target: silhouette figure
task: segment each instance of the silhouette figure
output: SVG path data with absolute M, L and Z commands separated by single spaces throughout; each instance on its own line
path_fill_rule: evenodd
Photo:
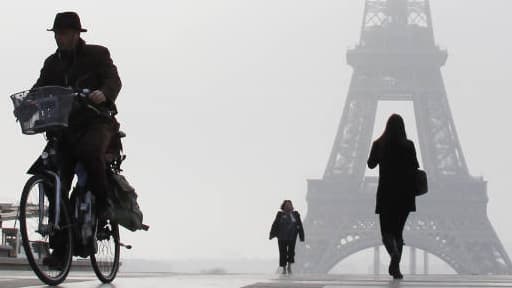
M 108 212 L 107 197 L 109 189 L 107 176 L 105 170 L 105 154 L 118 128 L 119 124 L 112 115 L 117 113 L 115 102 L 122 85 L 117 70 L 106 47 L 88 44 L 81 38 L 80 33 L 88 31 L 81 26 L 79 15 L 74 12 L 63 12 L 56 14 L 53 27 L 47 31 L 53 31 L 57 50 L 46 59 L 42 68 L 38 79 L 33 88 L 53 85 L 92 90 L 88 97 L 91 106 L 96 109 L 80 108 L 74 109 L 69 119 L 69 127 L 61 134 L 60 159 L 59 168 L 63 194 L 67 194 L 70 189 L 73 178 L 76 162 L 79 161 L 84 165 L 90 180 L 91 189 L 96 198 L 96 213 L 102 217 Z M 63 248 L 58 232 L 51 240 L 50 244 L 54 249 L 44 262 L 55 266 L 61 262 Z
M 407 139 L 404 122 L 401 116 L 397 114 L 393 114 L 388 119 L 385 130 L 382 135 L 372 144 L 371 151 L 367 163 L 369 168 L 372 169 L 379 165 L 379 179 L 376 200 L 376 212 L 379 216 L 382 240 L 385 247 L 391 258 L 388 271 L 391 276 L 396 279 L 403 279 L 399 266 L 404 243 L 403 238 L 403 231 L 409 212 L 416 211 L 415 198 L 415 171 L 419 167 L 413 142 Z
M 291 266 L 294 262 L 296 238 L 298 234 L 301 242 L 304 242 L 304 231 L 299 212 L 295 211 L 291 200 L 284 200 L 281 206 L 281 211 L 278 212 L 272 225 L 269 237 L 270 240 L 276 237 L 278 238 L 279 256 L 279 264 L 282 269 L 282 274 L 291 274 L 292 272 Z

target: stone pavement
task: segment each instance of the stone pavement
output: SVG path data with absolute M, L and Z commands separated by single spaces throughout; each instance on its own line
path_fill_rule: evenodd
M 442 275 L 405 275 L 405 280 L 395 281 L 384 275 L 375 276 L 371 275 L 293 275 L 289 276 L 254 274 L 232 274 L 218 275 L 196 274 L 148 273 L 120 273 L 118 278 L 111 285 L 102 285 L 94 276 L 92 272 L 72 272 L 66 281 L 59 287 L 68 288 L 106 288 L 110 287 L 117 288 L 158 288 L 162 287 L 197 288 L 322 288 L 362 288 L 369 287 L 376 288 L 380 287 L 395 288 L 412 288 L 416 287 L 427 288 L 433 287 L 440 288 L 463 288 L 512 287 L 512 276 Z M 29 271 L 0 271 L 0 288 L 48 287 L 39 282 L 35 275 Z
M 490 276 L 468 275 L 404 275 L 404 280 L 394 280 L 385 275 L 380 275 L 376 276 L 370 275 L 294 275 L 289 277 L 284 276 L 268 281 L 252 284 L 243 288 L 324 288 L 359 288 L 374 287 L 372 288 L 385 287 L 393 288 L 406 287 L 411 288 L 415 287 L 428 288 L 432 287 L 441 288 L 468 287 L 474 288 L 495 287 L 512 287 L 512 276 Z

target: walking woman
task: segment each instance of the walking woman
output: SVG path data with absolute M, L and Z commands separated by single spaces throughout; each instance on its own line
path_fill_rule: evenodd
M 282 269 L 282 274 L 292 274 L 291 266 L 294 261 L 296 240 L 298 234 L 301 242 L 304 242 L 304 231 L 299 212 L 295 211 L 291 201 L 289 200 L 284 200 L 281 206 L 281 211 L 278 212 L 271 228 L 269 239 L 278 238 L 279 256 L 279 264 Z
M 395 279 L 403 279 L 399 266 L 404 243 L 403 238 L 403 231 L 409 212 L 416 211 L 415 202 L 415 172 L 419 165 L 416 156 L 416 151 L 413 142 L 407 139 L 403 119 L 399 114 L 394 114 L 388 119 L 385 130 L 380 138 L 373 142 L 367 164 L 370 169 L 372 169 L 379 165 L 379 178 L 376 201 L 376 212 L 379 216 L 382 240 L 385 247 L 390 256 L 389 273 Z

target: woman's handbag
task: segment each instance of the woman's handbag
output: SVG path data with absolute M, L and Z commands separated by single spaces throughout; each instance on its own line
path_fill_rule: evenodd
M 427 175 L 425 171 L 420 169 L 417 169 L 415 173 L 415 196 L 420 196 L 427 193 L 428 192 L 428 188 Z

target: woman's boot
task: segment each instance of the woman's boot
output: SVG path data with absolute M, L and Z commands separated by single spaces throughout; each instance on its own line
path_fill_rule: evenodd
M 395 279 L 403 279 L 403 276 L 400 270 L 400 263 L 402 252 L 403 246 L 403 242 L 398 240 L 395 238 L 393 238 L 393 246 L 394 254 L 392 257 L 389 269 L 390 275 Z
M 391 260 L 388 268 L 388 272 L 390 276 L 393 276 L 393 274 L 396 268 L 395 267 L 395 263 L 394 259 L 396 259 L 396 253 L 397 255 L 396 247 L 393 235 L 391 234 L 386 233 L 382 235 L 382 237 L 383 243 L 389 255 Z

